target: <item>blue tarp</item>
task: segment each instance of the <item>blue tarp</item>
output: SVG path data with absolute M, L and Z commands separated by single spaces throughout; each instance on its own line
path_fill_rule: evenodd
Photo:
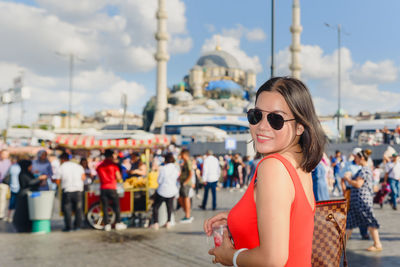
M 241 89 L 241 86 L 233 81 L 229 80 L 217 80 L 215 81 L 210 81 L 205 89 L 208 90 L 213 90 L 218 88 L 221 89 Z

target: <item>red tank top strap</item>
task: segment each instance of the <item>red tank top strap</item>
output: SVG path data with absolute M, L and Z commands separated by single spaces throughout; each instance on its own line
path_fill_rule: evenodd
M 281 155 L 277 153 L 276 154 L 272 154 L 265 157 L 257 164 L 255 175 L 254 184 L 256 181 L 258 168 L 261 162 L 269 158 L 274 158 L 280 161 L 285 167 L 289 173 L 290 176 L 294 185 L 296 191 L 303 188 L 302 187 L 302 186 L 297 172 L 293 165 L 284 157 Z

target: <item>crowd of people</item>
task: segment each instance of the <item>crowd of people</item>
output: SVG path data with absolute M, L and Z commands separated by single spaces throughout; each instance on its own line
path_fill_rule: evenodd
M 217 192 L 221 190 L 245 192 L 240 201 L 229 212 L 221 212 L 204 222 L 204 229 L 207 235 L 211 234 L 214 225 L 228 224 L 231 236 L 225 231 L 221 246 L 210 250 L 209 254 L 215 257 L 213 261 L 232 266 L 265 264 L 265 259 L 272 265 L 296 266 L 300 262 L 302 266 L 310 265 L 315 207 L 315 201 L 344 196 L 349 200 L 347 223 L 347 236 L 350 237 L 354 228 L 359 228 L 363 239 L 373 239 L 373 244 L 367 251 L 379 251 L 383 249 L 378 230 L 379 223 L 374 214 L 373 203 L 383 206 L 387 201 L 396 211 L 400 188 L 400 163 L 398 154 L 389 146 L 379 166 L 375 166 L 371 158 L 371 150 L 356 148 L 347 156 L 338 151 L 329 158 L 324 152 L 325 137 L 316 115 L 308 89 L 300 80 L 284 77 L 276 77 L 266 82 L 257 92 L 255 108 L 248 111 L 251 135 L 257 154 L 254 158 L 237 154 L 215 155 L 211 149 L 204 155 L 191 155 L 188 149 L 180 147 L 173 143 L 165 149 L 152 150 L 149 158 L 136 151 L 126 150 L 119 151 L 108 149 L 94 156 L 84 157 L 67 150 L 60 151 L 42 150 L 34 157 L 10 155 L 6 149 L 0 151 L 0 219 L 12 222 L 18 232 L 30 232 L 32 227 L 28 214 L 28 191 L 59 190 L 62 195 L 62 211 L 64 215 L 64 232 L 81 229 L 83 222 L 83 204 L 84 192 L 90 190 L 90 184 L 100 182 L 100 198 L 103 210 L 104 231 L 110 231 L 112 227 L 108 213 L 109 204 L 115 213 L 115 230 L 125 230 L 127 226 L 121 219 L 117 184 L 126 180 L 146 177 L 152 172 L 157 174 L 157 186 L 152 194 L 152 217 L 150 227 L 156 230 L 163 226 L 169 228 L 173 226 L 172 213 L 182 207 L 183 215 L 179 223 L 191 223 L 194 219 L 192 215 L 192 197 L 202 198 L 198 191 L 204 187 L 200 210 L 207 210 L 208 196 L 211 188 L 211 210 L 217 210 Z M 165 225 L 160 226 L 159 209 L 164 202 L 166 205 L 167 217 Z M 393 137 L 386 130 L 383 134 L 384 143 L 392 141 Z M 301 95 L 302 102 L 295 99 Z M 73 213 L 76 218 L 72 224 Z
M 143 153 L 127 150 L 120 151 L 106 150 L 101 154 L 85 157 L 79 154 L 74 154 L 67 150 L 54 151 L 47 149 L 40 150 L 34 158 L 28 155 L 10 155 L 6 149 L 2 150 L 0 156 L 0 219 L 13 223 L 18 232 L 29 232 L 32 228 L 32 223 L 29 219 L 27 201 L 27 191 L 53 190 L 58 194 L 57 188 L 61 189 L 62 210 L 64 217 L 64 227 L 63 231 L 67 232 L 81 229 L 84 223 L 83 211 L 85 192 L 89 190 L 92 183 L 100 183 L 101 192 L 100 197 L 103 209 L 107 210 L 110 204 L 116 215 L 115 229 L 120 230 L 125 229 L 126 225 L 121 222 L 120 211 L 117 190 L 117 183 L 121 183 L 127 179 L 132 178 L 146 177 L 149 172 L 157 173 L 158 188 L 151 193 L 152 204 L 152 228 L 158 229 L 158 210 L 162 203 L 166 202 L 168 218 L 165 227 L 172 227 L 171 216 L 173 211 L 180 208 L 184 211 L 184 216 L 179 222 L 188 223 L 193 221 L 191 214 L 192 197 L 203 198 L 199 207 L 203 210 L 207 209 L 208 196 L 211 189 L 211 210 L 217 210 L 217 191 L 224 187 L 231 192 L 236 191 L 243 191 L 247 186 L 254 172 L 259 159 L 251 159 L 247 156 L 243 157 L 239 154 L 214 155 L 213 150 L 208 150 L 206 154 L 192 156 L 187 149 L 171 144 L 168 148 L 151 151 L 150 160 L 147 164 Z M 104 211 L 104 230 L 109 231 L 113 227 L 109 223 L 108 213 Z M 204 187 L 203 197 L 198 191 Z M 75 213 L 74 223 L 71 221 Z
M 379 204 L 381 209 L 385 203 L 389 203 L 393 210 L 397 210 L 397 205 L 399 197 L 400 187 L 399 183 L 400 179 L 400 162 L 399 157 L 395 150 L 389 146 L 382 157 L 382 161 L 376 166 L 371 159 L 371 150 L 358 148 L 354 148 L 351 154 L 347 157 L 337 150 L 329 159 L 325 154 L 317 167 L 313 170 L 313 179 L 314 193 L 316 200 L 328 200 L 330 196 L 337 197 L 345 197 L 349 199 L 350 203 L 347 222 L 348 236 L 351 236 L 351 230 L 358 227 L 363 240 L 368 240 L 372 237 L 374 244 L 367 250 L 374 251 L 380 251 L 382 248 L 378 232 L 379 224 L 373 212 L 373 204 Z
M 361 132 L 358 136 L 358 141 L 359 145 L 366 144 L 373 146 L 385 144 L 393 145 L 394 144 L 400 144 L 400 125 L 399 125 L 392 131 L 389 130 L 386 126 L 382 129 L 376 129 L 376 131 L 371 133 L 365 132 Z

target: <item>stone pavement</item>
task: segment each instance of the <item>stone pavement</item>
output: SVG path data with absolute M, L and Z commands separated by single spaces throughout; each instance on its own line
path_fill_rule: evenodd
M 119 232 L 114 231 L 106 232 L 89 229 L 84 229 L 77 232 L 65 233 L 61 232 L 63 223 L 56 211 L 52 224 L 52 232 L 46 235 L 24 234 L 14 233 L 13 228 L 9 223 L 0 222 L 0 266 L 143 266 L 181 267 L 196 266 L 216 266 L 211 263 L 211 258 L 207 253 L 208 249 L 213 246 L 213 240 L 205 236 L 202 229 L 203 220 L 218 212 L 209 210 L 203 211 L 197 208 L 201 200 L 195 197 L 193 201 L 194 208 L 193 212 L 194 220 L 192 224 L 176 224 L 171 230 L 161 229 L 157 231 L 150 229 L 132 228 Z M 400 212 L 392 211 L 388 205 L 382 209 L 376 206 L 376 213 L 381 226 L 380 232 L 384 248 L 383 252 L 373 253 L 364 251 L 373 241 L 361 241 L 357 229 L 349 243 L 347 251 L 349 266 L 400 266 L 400 229 L 399 225 L 400 219 Z M 238 191 L 232 192 L 221 190 L 218 194 L 218 211 L 230 209 L 243 193 Z M 183 212 L 180 210 L 175 213 L 177 220 L 183 216 Z

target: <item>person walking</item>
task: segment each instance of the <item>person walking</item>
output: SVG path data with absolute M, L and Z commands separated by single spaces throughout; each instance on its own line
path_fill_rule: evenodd
M 4 183 L 3 184 L 3 180 L 6 176 L 11 165 L 11 162 L 9 158 L 9 152 L 4 149 L 0 151 L 0 220 L 6 219 L 5 214 L 6 216 L 7 200 L 7 194 L 10 186 Z
M 203 165 L 203 174 L 204 192 L 202 204 L 199 207 L 204 210 L 206 209 L 207 202 L 208 198 L 208 193 L 211 188 L 212 198 L 212 210 L 216 210 L 217 203 L 216 202 L 216 192 L 217 184 L 221 174 L 221 170 L 220 166 L 219 161 L 213 154 L 213 150 L 208 150 Z
M 57 184 L 61 184 L 62 194 L 62 209 L 64 217 L 64 227 L 63 231 L 68 232 L 72 230 L 80 230 L 82 223 L 82 200 L 84 185 L 84 181 L 86 177 L 85 172 L 82 166 L 74 162 L 70 161 L 70 155 L 65 152 L 60 155 L 60 160 L 61 164 L 58 171 L 58 176 L 56 179 Z M 75 216 L 74 225 L 72 229 L 72 212 L 74 212 Z
M 204 222 L 204 230 L 209 237 L 212 233 L 212 227 L 227 223 L 231 238 L 225 229 L 221 246 L 209 250 L 209 254 L 214 256 L 213 262 L 228 266 L 294 266 L 298 267 L 311 266 L 312 246 L 314 225 L 315 203 L 311 173 L 321 160 L 324 149 L 326 138 L 317 116 L 309 90 L 300 80 L 288 77 L 273 77 L 260 87 L 256 94 L 255 108 L 249 110 L 247 115 L 250 126 L 250 132 L 256 151 L 264 156 L 258 165 L 254 177 L 240 201 L 228 212 L 222 212 Z
M 341 170 L 340 176 L 343 178 L 347 175 L 351 175 L 348 177 L 352 177 L 358 173 L 358 171 L 363 167 L 359 165 L 354 160 L 357 154 L 361 153 L 362 149 L 358 147 L 357 147 L 353 149 L 348 161 L 344 164 L 344 166 Z M 350 186 L 347 182 L 347 185 L 344 179 L 342 179 L 342 189 L 346 198 L 350 198 L 351 190 L 351 184 Z M 370 238 L 369 234 L 368 233 L 368 227 L 364 226 L 365 225 L 360 225 L 359 228 L 360 233 L 362 238 L 362 240 L 369 240 Z M 345 174 L 348 173 L 349 171 L 349 174 Z
M 190 223 L 193 221 L 193 217 L 191 217 L 191 205 L 190 198 L 189 194 L 192 187 L 192 178 L 193 174 L 192 163 L 190 158 L 189 149 L 182 149 L 180 156 L 183 161 L 182 163 L 180 176 L 179 177 L 180 186 L 179 193 L 179 198 L 178 200 L 181 207 L 183 208 L 185 215 L 180 221 L 182 223 Z
M 171 217 L 173 209 L 173 201 L 175 196 L 178 193 L 177 180 L 179 176 L 179 168 L 175 163 L 175 159 L 173 153 L 166 153 L 165 158 L 164 165 L 159 167 L 158 183 L 159 185 L 155 193 L 154 199 L 153 210 L 153 223 L 152 228 L 159 230 L 158 216 L 158 212 L 159 208 L 164 201 L 166 204 L 168 217 L 165 226 L 167 229 L 171 227 Z
M 336 196 L 342 195 L 343 193 L 341 186 L 341 179 L 340 175 L 341 169 L 341 165 L 343 162 L 343 158 L 340 151 L 338 149 L 335 153 L 335 157 L 332 158 L 332 162 L 331 164 L 333 168 L 334 176 L 335 179 L 332 192 L 333 195 Z M 336 194 L 336 190 L 337 188 L 337 192 Z
M 19 175 L 21 171 L 20 165 L 18 163 L 18 157 L 14 155 L 11 159 L 12 164 L 10 167 L 8 172 L 10 176 L 10 182 L 9 184 L 11 195 L 9 202 L 7 221 L 11 223 L 13 219 L 12 220 L 15 211 L 16 203 L 17 196 L 20 190 L 19 179 Z
M 327 184 L 326 175 L 326 170 L 322 160 L 312 172 L 313 186 L 313 190 L 315 198 L 316 201 L 327 200 L 329 200 L 329 192 Z
M 350 237 L 354 228 L 361 226 L 367 227 L 374 242 L 375 243 L 366 250 L 371 251 L 382 251 L 382 245 L 380 240 L 378 231 L 379 225 L 373 211 L 373 201 L 372 178 L 372 171 L 368 166 L 368 159 L 371 154 L 371 150 L 363 150 L 356 154 L 354 159 L 357 165 L 363 167 L 352 177 L 346 174 L 343 179 L 351 186 L 350 199 L 350 206 L 348 211 L 346 228 L 347 230 L 347 238 Z
M 386 166 L 386 171 L 384 179 L 384 183 L 389 183 L 391 191 L 390 196 L 391 194 L 391 203 L 393 210 L 397 210 L 397 198 L 399 197 L 400 187 L 400 182 L 399 184 L 400 176 L 400 163 L 399 158 L 397 153 L 393 153 L 391 158 L 391 162 L 387 163 Z
M 104 154 L 105 158 L 99 165 L 96 170 L 98 175 L 100 179 L 100 190 L 101 188 L 100 198 L 102 205 L 103 211 L 104 231 L 111 231 L 111 225 L 109 221 L 109 216 L 108 212 L 109 202 L 112 201 L 112 208 L 115 214 L 116 221 L 115 228 L 117 230 L 123 230 L 128 227 L 123 223 L 121 223 L 120 212 L 119 197 L 117 193 L 117 181 L 121 181 L 122 178 L 119 167 L 115 162 L 115 157 L 116 155 L 113 150 L 107 149 Z

